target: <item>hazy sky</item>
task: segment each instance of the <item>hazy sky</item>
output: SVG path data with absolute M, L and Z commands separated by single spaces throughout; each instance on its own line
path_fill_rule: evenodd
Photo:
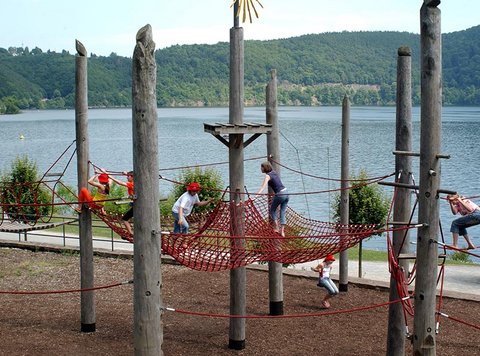
M 131 57 L 135 46 L 135 37 L 138 30 L 148 23 L 152 26 L 156 49 L 178 44 L 213 43 L 229 41 L 229 29 L 233 24 L 233 11 L 230 7 L 231 0 L 94 0 L 71 1 L 67 0 L 4 0 L 1 7 L 2 15 L 0 23 L 0 47 L 26 47 L 57 51 L 68 50 L 71 54 L 75 54 L 75 38 L 83 43 L 89 54 L 108 55 L 113 52 L 119 55 Z M 245 39 L 275 39 L 313 33 L 348 31 L 403 31 L 419 33 L 419 10 L 424 0 L 260 0 L 264 7 L 256 6 L 260 16 L 251 23 L 243 23 Z M 464 0 L 443 0 L 439 7 L 442 11 L 442 32 L 446 33 L 463 30 L 479 24 L 480 1 Z

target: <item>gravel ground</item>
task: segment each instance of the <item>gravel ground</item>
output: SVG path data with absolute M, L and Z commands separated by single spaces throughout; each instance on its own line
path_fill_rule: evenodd
M 80 333 L 80 293 L 28 295 L 5 294 L 4 291 L 53 291 L 79 289 L 79 255 L 39 252 L 6 248 L 0 248 L 0 355 L 133 355 L 133 285 L 126 285 L 99 290 L 95 293 L 96 309 L 96 333 Z M 317 355 L 325 352 L 331 355 L 385 355 L 387 331 L 388 306 L 356 312 L 334 313 L 360 307 L 388 302 L 388 291 L 350 286 L 348 293 L 342 293 L 332 301 L 331 315 L 317 316 L 327 311 L 319 306 L 324 293 L 311 278 L 284 276 L 284 307 L 286 315 L 309 314 L 305 317 L 277 319 L 246 319 L 246 348 L 241 351 L 228 350 L 229 319 L 189 315 L 177 312 L 166 312 L 163 316 L 163 351 L 165 355 Z M 206 273 L 193 271 L 180 266 L 162 264 L 163 305 L 180 310 L 218 314 L 229 314 L 229 272 Z M 477 326 L 476 328 L 448 319 L 441 320 L 437 343 L 437 355 L 480 355 L 480 341 L 478 325 L 480 303 L 454 299 L 444 298 L 442 312 Z M 95 257 L 95 286 L 102 286 L 130 280 L 133 272 L 132 259 Z M 247 315 L 268 315 L 268 273 L 247 269 Z M 407 339 L 406 354 L 412 354 L 412 347 Z M 413 320 L 409 317 L 408 326 L 413 331 Z

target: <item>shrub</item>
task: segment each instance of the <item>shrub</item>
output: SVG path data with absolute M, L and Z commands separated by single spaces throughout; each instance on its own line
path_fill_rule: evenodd
M 60 184 L 57 186 L 56 193 L 61 199 L 57 197 L 55 201 L 60 203 L 67 202 L 74 202 L 78 200 L 74 193 L 75 189 L 73 187 L 64 185 L 65 184 Z M 70 205 L 64 204 L 66 205 L 58 205 L 55 210 L 55 214 L 66 215 L 74 213 L 74 207 Z
M 4 211 L 8 214 L 9 218 L 15 221 L 26 222 L 36 222 L 40 216 L 46 216 L 52 213 L 51 196 L 49 190 L 39 182 L 36 164 L 25 156 L 16 158 L 11 167 L 11 171 L 3 174 L 0 192 L 1 192 L 1 202 L 7 204 L 13 204 L 4 207 Z
M 186 185 L 192 182 L 196 182 L 201 186 L 202 190 L 198 194 L 201 201 L 210 199 L 219 200 L 222 195 L 223 183 L 219 172 L 211 168 L 206 168 L 203 170 L 197 166 L 196 168 L 183 170 L 177 180 L 183 184 L 177 184 L 173 187 L 171 195 L 164 201 L 160 205 L 161 216 L 167 216 L 171 215 L 172 206 L 175 202 L 186 190 Z M 208 205 L 203 207 L 195 207 L 196 212 L 203 212 L 210 209 Z
M 450 258 L 451 260 L 465 263 L 469 263 L 471 262 L 470 257 L 468 254 L 461 251 L 454 251 L 450 256 Z
M 376 224 L 380 227 L 385 224 L 390 204 L 389 199 L 384 194 L 380 187 L 376 184 L 361 184 L 369 178 L 365 170 L 361 170 L 357 176 L 353 175 L 350 179 L 356 182 L 352 183 L 353 187 L 349 191 L 349 223 L 354 224 Z M 340 212 L 341 194 L 339 193 L 335 195 L 332 207 L 334 219 L 338 222 L 340 221 Z

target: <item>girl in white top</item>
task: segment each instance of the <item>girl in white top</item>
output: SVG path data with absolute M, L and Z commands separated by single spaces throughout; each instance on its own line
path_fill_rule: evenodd
M 314 271 L 319 272 L 319 277 L 317 286 L 326 288 L 327 292 L 325 296 L 322 301 L 322 306 L 325 308 L 330 308 L 330 304 L 328 300 L 339 293 L 339 291 L 334 282 L 331 280 L 330 275 L 332 269 L 332 265 L 335 260 L 333 255 L 330 254 L 325 257 L 324 261 L 316 266 L 311 268 Z

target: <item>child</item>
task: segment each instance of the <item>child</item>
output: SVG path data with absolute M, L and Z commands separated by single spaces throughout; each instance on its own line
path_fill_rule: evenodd
M 322 306 L 325 308 L 330 308 L 330 304 L 328 300 L 339 293 L 338 289 L 333 281 L 331 280 L 330 275 L 332 269 L 332 265 L 335 260 L 334 255 L 328 254 L 325 258 L 323 262 L 319 264 L 315 267 L 311 267 L 312 271 L 319 272 L 319 278 L 317 286 L 326 288 L 327 292 L 325 296 L 322 301 Z
M 452 232 L 453 243 L 453 247 L 458 249 L 458 241 L 459 235 L 464 237 L 468 245 L 467 249 L 474 249 L 476 248 L 469 236 L 466 229 L 468 227 L 480 224 L 480 208 L 474 203 L 464 197 L 457 194 L 452 195 L 447 195 L 447 199 L 450 205 L 451 211 L 454 216 L 458 213 L 463 216 L 456 219 L 452 222 L 450 232 Z
M 212 198 L 205 201 L 201 201 L 197 193 L 201 190 L 200 185 L 196 182 L 192 182 L 186 186 L 187 191 L 180 196 L 174 204 L 172 208 L 172 212 L 174 219 L 174 233 L 188 234 L 189 225 L 186 218 L 191 212 L 194 206 L 204 206 L 212 202 Z
M 114 182 L 120 185 L 127 187 L 129 198 L 132 200 L 129 210 L 121 217 L 125 227 L 130 235 L 133 235 L 133 230 L 129 221 L 133 216 L 133 210 L 134 188 L 134 174 L 132 170 L 128 172 L 124 171 L 123 174 L 127 176 L 127 180 L 126 182 L 119 180 L 114 177 L 111 177 Z
M 102 214 L 105 214 L 104 205 L 105 201 L 108 197 L 110 190 L 110 188 L 112 181 L 107 174 L 103 168 L 102 173 L 98 175 L 96 174 L 88 179 L 88 183 L 93 186 L 97 188 L 93 200 L 95 203 L 97 208 L 99 208 Z

